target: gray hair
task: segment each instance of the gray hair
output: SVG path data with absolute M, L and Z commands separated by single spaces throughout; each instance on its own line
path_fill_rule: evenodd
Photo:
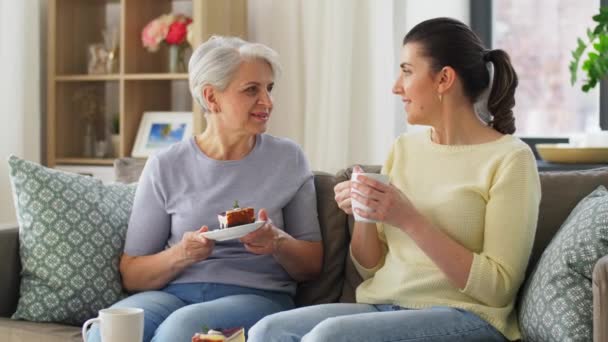
M 270 66 L 275 78 L 279 76 L 281 69 L 276 51 L 263 44 L 249 42 L 237 37 L 231 37 L 213 36 L 195 50 L 190 58 L 188 67 L 189 73 L 189 85 L 192 96 L 199 104 L 205 113 L 210 111 L 202 96 L 202 88 L 206 85 L 210 85 L 221 91 L 225 90 L 233 78 L 241 63 L 247 60 L 260 59 L 266 61 Z

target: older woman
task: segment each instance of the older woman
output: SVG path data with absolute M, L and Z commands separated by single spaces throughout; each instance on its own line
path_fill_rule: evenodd
M 128 228 L 124 253 L 120 265 L 124 287 L 135 294 L 117 303 L 114 307 L 141 307 L 145 313 L 144 341 L 187 341 L 205 326 L 218 329 L 239 326 L 247 329 L 264 316 L 294 307 L 293 299 L 297 282 L 317 277 L 321 268 L 322 252 L 313 178 L 304 154 L 296 144 L 288 140 L 264 134 L 273 108 L 271 92 L 279 69 L 276 52 L 263 45 L 246 42 L 238 38 L 213 37 L 194 51 L 189 63 L 190 92 L 205 111 L 207 126 L 203 133 L 184 142 L 176 144 L 149 159 L 140 179 Z M 244 207 L 259 208 L 258 219 L 266 222 L 262 227 L 240 238 L 221 242 L 205 238 L 199 233 L 219 229 L 217 214 L 231 208 L 236 199 Z M 99 336 L 96 327 L 90 335 Z

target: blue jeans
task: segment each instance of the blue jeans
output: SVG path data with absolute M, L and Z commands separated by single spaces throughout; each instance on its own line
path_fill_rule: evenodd
M 153 341 L 164 341 L 189 342 L 194 334 L 202 331 L 203 327 L 220 329 L 244 326 L 246 331 L 264 316 L 281 311 L 290 309 L 294 307 L 293 299 L 286 293 L 273 292 L 231 285 L 208 283 L 172 284 L 159 291 L 148 291 L 135 294 L 116 303 L 111 307 L 135 307 L 144 309 L 144 342 Z M 100 342 L 99 327 L 95 323 L 87 334 L 87 341 Z
M 408 341 L 424 342 L 429 341 L 464 341 L 503 342 L 507 339 L 492 326 L 477 316 L 465 310 L 447 307 L 437 307 L 415 310 L 392 305 L 346 304 L 326 304 L 296 309 L 267 316 L 254 325 L 249 332 L 248 342 L 289 341 L 322 342 L 329 341 L 333 342 L 346 341 L 355 342 L 362 341 L 383 341 L 387 342 Z

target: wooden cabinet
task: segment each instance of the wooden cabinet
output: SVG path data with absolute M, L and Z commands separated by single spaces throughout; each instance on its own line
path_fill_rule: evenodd
M 202 114 L 189 93 L 187 73 L 168 73 L 169 48 L 164 42 L 158 52 L 149 52 L 142 45 L 140 37 L 143 26 L 164 13 L 184 13 L 193 19 L 193 44 L 197 46 L 214 34 L 240 36 L 246 38 L 246 0 L 49 0 L 48 10 L 47 101 L 47 162 L 50 167 L 60 164 L 75 165 L 111 165 L 114 158 L 130 156 L 142 114 L 146 111 L 193 111 L 194 131 L 199 132 L 205 128 Z M 103 43 L 104 39 L 102 33 L 105 29 L 108 33 L 116 30 L 117 46 L 114 56 L 114 67 L 108 66 L 105 72 L 100 74 L 89 74 L 88 67 L 90 52 L 96 43 Z M 120 126 L 118 151 L 112 152 L 110 134 L 114 117 Z

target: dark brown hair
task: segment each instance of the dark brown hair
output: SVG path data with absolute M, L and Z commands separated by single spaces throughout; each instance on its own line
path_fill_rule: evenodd
M 479 37 L 466 24 L 451 18 L 435 18 L 420 23 L 408 32 L 403 41 L 403 45 L 410 43 L 420 44 L 424 55 L 431 59 L 431 68 L 438 73 L 444 66 L 451 66 L 459 76 L 462 82 L 465 94 L 473 104 L 489 84 L 490 76 L 485 64 L 492 61 L 494 68 L 494 79 L 488 102 L 488 110 L 493 114 L 493 119 L 489 124 L 496 130 L 504 134 L 511 134 L 515 132 L 515 121 L 512 109 L 515 104 L 514 94 L 518 83 L 517 75 L 511 64 L 508 54 L 501 49 L 491 50 L 485 49 Z

